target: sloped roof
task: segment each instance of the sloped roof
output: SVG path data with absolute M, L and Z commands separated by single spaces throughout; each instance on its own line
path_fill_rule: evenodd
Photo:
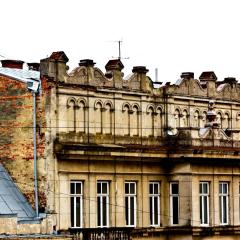
M 25 83 L 29 82 L 38 81 L 40 82 L 40 73 L 39 71 L 29 70 L 20 69 L 10 68 L 6 68 L 0 67 L 0 75 L 2 75 L 13 78 L 14 79 L 18 80 Z
M 17 217 L 18 221 L 23 220 L 34 220 L 35 215 L 34 211 L 25 198 L 13 181 L 1 163 L 0 165 L 0 218 L 2 214 L 3 215 L 17 215 Z

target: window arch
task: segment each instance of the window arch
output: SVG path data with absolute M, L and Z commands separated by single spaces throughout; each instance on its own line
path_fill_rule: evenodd
M 133 105 L 132 109 L 132 113 L 130 117 L 131 119 L 130 118 L 131 130 L 131 134 L 134 136 L 139 136 L 139 109 L 138 105 L 134 104 L 136 105 Z
M 181 123 L 181 127 L 187 127 L 188 125 L 188 114 L 187 110 L 183 110 L 182 112 L 181 121 L 180 125 Z
M 219 125 L 220 128 L 222 128 L 222 113 L 220 112 L 218 112 L 216 117 L 216 121 Z
M 174 114 L 174 128 L 179 128 L 180 126 L 180 110 L 179 109 L 175 109 Z
M 155 122 L 154 130 L 155 132 L 154 131 L 155 136 L 162 136 L 162 109 L 161 107 L 157 107 L 156 110 L 155 119 L 154 123 Z
M 144 126 L 145 129 L 146 127 L 145 131 L 147 136 L 154 136 L 154 110 L 153 106 L 148 106 L 146 113 L 146 122 Z
M 207 111 L 203 111 L 202 115 L 201 116 L 200 127 L 203 128 L 205 127 L 207 116 Z
M 225 113 L 222 120 L 222 128 L 225 129 L 230 128 L 230 114 L 229 113 Z
M 76 131 L 76 99 L 72 97 L 67 100 L 67 124 L 68 132 L 71 132 Z
M 126 103 L 126 104 L 123 105 L 122 110 L 123 113 L 122 118 L 122 129 L 123 135 L 130 135 L 130 105 Z
M 98 133 L 102 133 L 102 103 L 101 101 L 97 101 L 95 104 L 95 132 Z
M 106 102 L 104 106 L 103 124 L 104 125 L 103 132 L 106 134 L 112 134 L 112 113 L 113 107 L 111 103 L 112 102 Z
M 200 123 L 199 112 L 197 109 L 194 113 L 193 120 L 193 127 L 200 127 Z
M 86 132 L 86 103 L 85 99 L 78 99 L 76 111 L 76 131 L 79 132 Z

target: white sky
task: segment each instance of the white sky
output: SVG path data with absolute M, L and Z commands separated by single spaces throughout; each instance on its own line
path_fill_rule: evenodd
M 123 40 L 122 49 L 122 57 L 130 57 L 123 60 L 125 76 L 129 74 L 133 66 L 144 65 L 150 70 L 149 75 L 154 80 L 154 69 L 158 68 L 159 81 L 174 81 L 180 76 L 181 72 L 188 71 L 194 72 L 197 79 L 202 71 L 214 70 L 219 80 L 229 76 L 233 76 L 240 80 L 240 0 L 234 0 L 109 0 L 7 0 L 0 3 L 0 54 L 6 57 L 27 61 L 38 61 L 55 51 L 63 50 L 70 59 L 69 65 L 71 69 L 77 66 L 80 59 L 89 58 L 95 60 L 96 66 L 105 71 L 104 67 L 108 60 L 118 56 L 118 47 L 115 41 Z

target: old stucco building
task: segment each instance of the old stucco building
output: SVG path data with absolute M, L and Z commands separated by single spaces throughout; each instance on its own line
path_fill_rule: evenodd
M 47 211 L 53 211 L 57 213 L 56 225 L 59 230 L 114 227 L 133 227 L 132 236 L 165 239 L 194 239 L 213 238 L 218 239 L 231 236 L 238 238 L 240 219 L 239 143 L 240 137 L 240 87 L 235 78 L 227 78 L 219 82 L 214 72 L 203 72 L 198 80 L 194 78 L 194 73 L 183 73 L 177 82 L 154 88 L 153 83 L 147 75 L 148 70 L 143 66 L 134 67 L 131 75 L 124 80 L 122 70 L 124 66 L 120 60 L 110 60 L 106 65 L 106 73 L 97 68 L 92 60 L 81 60 L 78 67 L 68 74 L 66 64 L 68 60 L 64 52 L 55 52 L 49 58 L 41 60 L 41 79 L 48 87 L 46 114 L 46 149 L 48 189 L 53 189 L 47 196 Z
M 54 52 L 50 57 L 42 60 L 40 64 L 41 92 L 38 98 L 38 113 L 37 117 L 38 135 L 38 170 L 41 177 L 39 184 L 41 196 L 40 209 L 46 213 L 48 227 L 63 232 L 93 232 L 92 238 L 103 237 L 109 232 L 115 237 L 122 238 L 130 230 L 132 238 L 173 239 L 238 239 L 240 227 L 240 170 L 239 165 L 240 121 L 240 86 L 235 78 L 227 78 L 219 82 L 214 72 L 203 72 L 197 80 L 192 72 L 183 73 L 175 84 L 167 83 L 163 86 L 154 84 L 147 74 L 148 70 L 143 66 L 134 67 L 131 75 L 124 79 L 122 71 L 124 66 L 119 59 L 109 61 L 104 72 L 97 68 L 91 59 L 81 60 L 78 67 L 69 74 L 67 65 L 68 59 L 64 52 Z M 9 172 L 14 172 L 14 164 L 5 166 Z M 29 190 L 20 185 L 22 192 Z M 27 179 L 31 179 L 25 169 Z M 19 176 L 15 174 L 14 179 L 18 180 Z M 28 161 L 23 157 L 22 162 Z

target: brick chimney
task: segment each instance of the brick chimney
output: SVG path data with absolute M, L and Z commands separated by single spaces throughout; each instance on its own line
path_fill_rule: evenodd
M 24 61 L 18 60 L 13 60 L 7 59 L 9 60 L 5 59 L 7 60 L 1 60 L 2 66 L 3 67 L 8 68 L 23 69 L 23 65 Z
M 122 76 L 123 78 L 123 73 L 121 72 L 124 67 L 120 59 L 111 59 L 113 60 L 109 60 L 107 64 L 105 65 L 106 73 L 106 77 L 111 78 L 113 79 L 114 87 L 117 88 L 122 88 L 123 81 Z

